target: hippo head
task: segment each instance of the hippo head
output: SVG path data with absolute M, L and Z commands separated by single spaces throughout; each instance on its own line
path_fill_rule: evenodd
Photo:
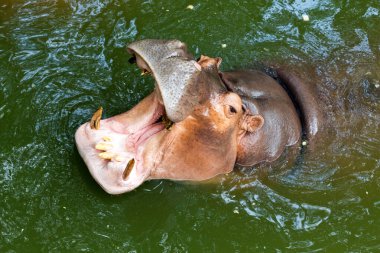
M 231 172 L 235 163 L 239 139 L 248 131 L 254 131 L 262 126 L 263 121 L 262 117 L 247 114 L 242 105 L 242 100 L 237 94 L 227 91 L 219 77 L 218 68 L 221 60 L 217 58 L 202 57 L 198 62 L 194 61 L 183 43 L 176 41 L 145 40 L 131 44 L 128 49 L 136 58 L 137 63 L 144 73 L 149 72 L 155 78 L 156 86 L 154 91 L 130 110 L 126 112 L 107 119 L 101 120 L 101 108 L 96 112 L 90 122 L 83 124 L 77 131 L 75 137 L 77 147 L 91 174 L 104 190 L 111 194 L 119 194 L 133 190 L 147 180 L 154 179 L 190 180 L 200 181 L 209 179 L 219 174 Z

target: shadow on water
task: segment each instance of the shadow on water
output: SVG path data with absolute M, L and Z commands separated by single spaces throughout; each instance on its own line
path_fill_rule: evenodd
M 219 252 L 358 251 L 371 252 L 380 249 L 378 222 L 380 218 L 380 129 L 380 32 L 378 28 L 380 7 L 378 1 L 310 1 L 194 2 L 191 10 L 188 2 L 132 1 L 0 1 L 0 8 L 0 176 L 0 252 L 108 251 L 117 252 Z M 103 105 L 106 117 L 128 110 L 152 90 L 152 80 L 141 78 L 137 70 L 129 65 L 125 45 L 142 38 L 177 38 L 186 42 L 195 55 L 222 56 L 222 69 L 251 66 L 256 62 L 284 65 L 294 70 L 303 79 L 316 85 L 327 123 L 313 150 L 306 148 L 294 161 L 291 154 L 300 151 L 290 149 L 278 160 L 271 164 L 263 164 L 250 168 L 236 168 L 235 172 L 220 178 L 214 184 L 183 184 L 166 181 L 150 181 L 133 192 L 120 196 L 110 196 L 103 192 L 87 171 L 76 150 L 73 138 L 76 128 L 87 120 L 98 105 Z M 311 18 L 307 23 L 301 19 L 305 12 Z

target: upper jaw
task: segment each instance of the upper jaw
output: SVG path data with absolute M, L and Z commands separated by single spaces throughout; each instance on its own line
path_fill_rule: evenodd
M 197 80 L 200 76 L 201 68 L 199 64 L 193 59 L 192 55 L 188 52 L 185 44 L 177 40 L 142 40 L 130 44 L 127 49 L 129 53 L 133 54 L 137 59 L 138 66 L 142 69 L 143 72 L 148 71 L 153 75 L 156 82 L 156 86 L 160 94 L 165 105 L 166 113 L 169 119 L 174 122 L 178 122 L 184 120 L 193 110 L 195 106 L 199 104 L 203 94 L 197 93 Z

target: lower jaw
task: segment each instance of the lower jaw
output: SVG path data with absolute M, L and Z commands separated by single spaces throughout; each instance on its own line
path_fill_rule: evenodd
M 154 143 L 160 143 L 160 139 L 165 135 L 165 126 L 161 121 L 146 126 L 134 134 L 126 133 L 121 133 L 113 130 L 113 119 L 101 120 L 99 129 L 91 129 L 88 123 L 81 126 L 76 133 L 76 140 L 78 149 L 92 176 L 105 191 L 111 194 L 120 194 L 124 192 L 130 191 L 137 187 L 150 177 L 150 172 L 156 161 L 150 157 L 156 157 L 158 147 Z M 110 144 L 113 148 L 109 150 L 100 150 L 95 148 L 99 142 Z M 109 158 L 101 158 L 101 154 L 107 152 L 116 154 Z M 117 160 L 121 157 L 123 159 Z
M 165 110 L 163 105 L 157 101 L 157 99 L 152 95 L 142 102 L 142 106 L 147 108 L 146 112 L 141 111 L 141 105 L 131 109 L 131 112 L 122 114 L 103 120 L 99 120 L 99 128 L 94 129 L 87 123 L 83 125 L 78 130 L 76 134 L 77 147 L 92 176 L 105 191 L 111 194 L 118 194 L 132 190 L 149 178 L 150 172 L 159 159 L 156 152 L 159 152 L 161 140 L 166 134 L 167 122 L 160 121 L 164 118 Z M 111 138 L 114 145 L 110 150 L 99 150 L 96 147 L 99 142 L 104 142 L 107 136 Z M 110 158 L 101 159 L 101 153 L 114 152 L 121 155 L 123 159 L 119 162 L 117 155 Z

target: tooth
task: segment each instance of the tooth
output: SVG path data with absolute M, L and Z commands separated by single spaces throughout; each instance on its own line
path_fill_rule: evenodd
M 125 158 L 119 155 L 118 154 L 115 158 L 115 159 L 117 162 L 121 162 L 125 161 Z
M 174 123 L 168 118 L 166 114 L 162 116 L 162 121 L 164 125 L 167 130 L 171 130 L 170 129 Z
M 101 107 L 99 107 L 99 108 L 93 115 L 91 119 L 90 124 L 91 129 L 93 129 L 98 130 L 100 127 L 100 122 L 102 115 L 103 108 Z
M 133 159 L 131 159 L 128 163 L 122 175 L 123 180 L 126 180 L 131 172 L 135 163 L 135 160 Z
M 97 143 L 95 147 L 95 149 L 103 151 L 106 151 L 112 148 L 114 146 L 110 143 L 104 142 L 99 142 L 101 143 Z
M 116 155 L 115 153 L 111 152 L 101 152 L 103 153 L 99 153 L 98 156 L 103 159 L 110 160 Z
M 113 140 L 108 136 L 103 136 L 102 139 L 107 142 L 111 142 Z
M 141 76 L 150 74 L 150 72 L 144 69 L 143 68 L 141 75 Z

